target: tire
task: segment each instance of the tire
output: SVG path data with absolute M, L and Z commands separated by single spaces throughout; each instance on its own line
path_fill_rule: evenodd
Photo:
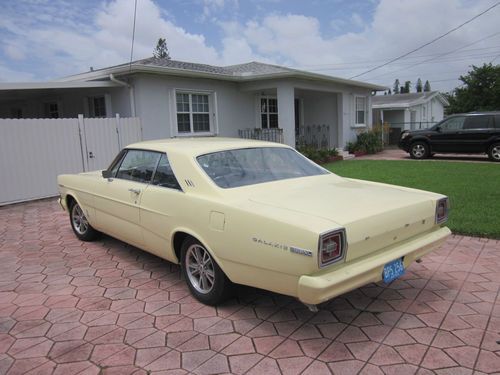
M 70 218 L 70 223 L 73 231 L 78 238 L 83 241 L 93 241 L 99 236 L 100 232 L 96 231 L 88 222 L 83 211 L 77 202 L 73 201 L 70 206 L 69 214 Z
M 429 147 L 427 143 L 423 142 L 415 142 L 411 144 L 409 152 L 410 152 L 410 157 L 413 159 L 423 159 L 427 158 L 430 153 Z
M 500 162 L 500 142 L 495 142 L 497 143 L 492 144 L 488 151 L 488 156 L 490 160 L 496 162 Z
M 232 296 L 234 291 L 234 284 L 230 281 L 217 264 L 208 251 L 201 243 L 192 237 L 189 237 L 184 240 L 181 250 L 181 267 L 182 273 L 193 296 L 199 301 L 208 305 L 216 305 L 226 300 Z

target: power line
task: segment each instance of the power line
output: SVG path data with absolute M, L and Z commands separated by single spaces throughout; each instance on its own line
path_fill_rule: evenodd
M 461 24 L 445 33 L 422 45 L 406 53 L 388 61 L 388 62 L 379 65 L 366 71 L 356 75 L 349 78 L 350 79 L 356 78 L 378 69 L 391 63 L 407 56 L 441 39 L 462 27 L 476 19 L 499 5 L 500 5 L 500 2 L 498 2 L 493 5 L 482 12 L 473 17 Z
M 500 32 L 496 32 L 488 36 L 475 41 L 456 49 L 440 54 L 435 57 L 430 58 L 420 62 L 418 62 L 403 69 L 400 69 L 395 71 L 384 73 L 380 75 L 373 77 L 372 79 L 376 78 L 390 74 L 392 74 L 426 63 L 440 58 L 441 57 L 446 56 L 473 45 L 500 34 Z M 443 62 L 443 60 L 439 61 L 437 62 Z M 475 56 L 471 56 L 469 57 L 473 57 Z
M 132 33 L 131 48 L 129 66 L 129 72 L 130 74 L 133 55 L 134 44 L 135 36 L 136 23 L 137 5 L 137 0 L 135 0 L 134 8 L 133 27 Z

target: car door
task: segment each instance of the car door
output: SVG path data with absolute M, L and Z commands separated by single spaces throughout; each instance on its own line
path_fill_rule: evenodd
M 494 131 L 494 119 L 493 115 L 482 115 L 471 115 L 466 117 L 464 124 L 463 130 L 458 133 L 458 141 L 462 152 L 469 152 L 474 153 L 481 152 L 485 152 L 488 142 Z
M 465 120 L 465 116 L 453 116 L 443 121 L 433 129 L 437 131 L 432 132 L 429 136 L 431 143 L 431 147 L 433 152 L 459 152 L 459 134 L 463 129 L 464 122 Z
M 185 195 L 178 182 L 170 165 L 170 163 L 166 154 L 162 154 L 153 178 L 150 184 L 146 187 L 141 199 L 140 210 L 142 233 L 144 241 L 144 248 L 154 254 L 172 261 L 176 260 L 172 246 L 171 234 L 175 223 L 177 223 L 181 212 L 185 209 Z
M 126 151 L 111 169 L 109 178 L 103 178 L 97 191 L 95 202 L 97 226 L 100 230 L 124 241 L 139 247 L 143 247 L 143 239 L 140 224 L 140 215 L 139 206 L 142 195 L 149 183 L 160 158 L 160 153 L 144 150 L 131 149 Z

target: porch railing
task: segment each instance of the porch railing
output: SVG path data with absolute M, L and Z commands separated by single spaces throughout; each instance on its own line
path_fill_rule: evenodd
M 280 143 L 284 143 L 283 130 L 282 128 L 249 128 L 245 129 L 239 129 L 238 132 L 240 138 L 249 139 L 260 140 Z
M 313 124 L 311 125 L 306 125 L 299 127 L 296 131 L 296 141 L 297 147 L 309 147 L 317 150 L 324 149 L 329 149 L 333 147 L 330 144 L 330 133 L 331 129 L 330 125 L 324 124 Z

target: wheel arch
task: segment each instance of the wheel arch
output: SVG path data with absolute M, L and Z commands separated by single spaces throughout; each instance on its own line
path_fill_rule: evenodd
M 185 228 L 178 228 L 173 231 L 171 243 L 173 253 L 179 265 L 181 262 L 181 251 L 182 245 L 186 238 L 190 237 L 200 242 L 207 250 L 218 265 L 227 276 L 227 273 L 225 272 L 224 265 L 220 258 L 218 258 L 211 247 L 207 245 L 207 241 L 201 236 L 189 229 Z

